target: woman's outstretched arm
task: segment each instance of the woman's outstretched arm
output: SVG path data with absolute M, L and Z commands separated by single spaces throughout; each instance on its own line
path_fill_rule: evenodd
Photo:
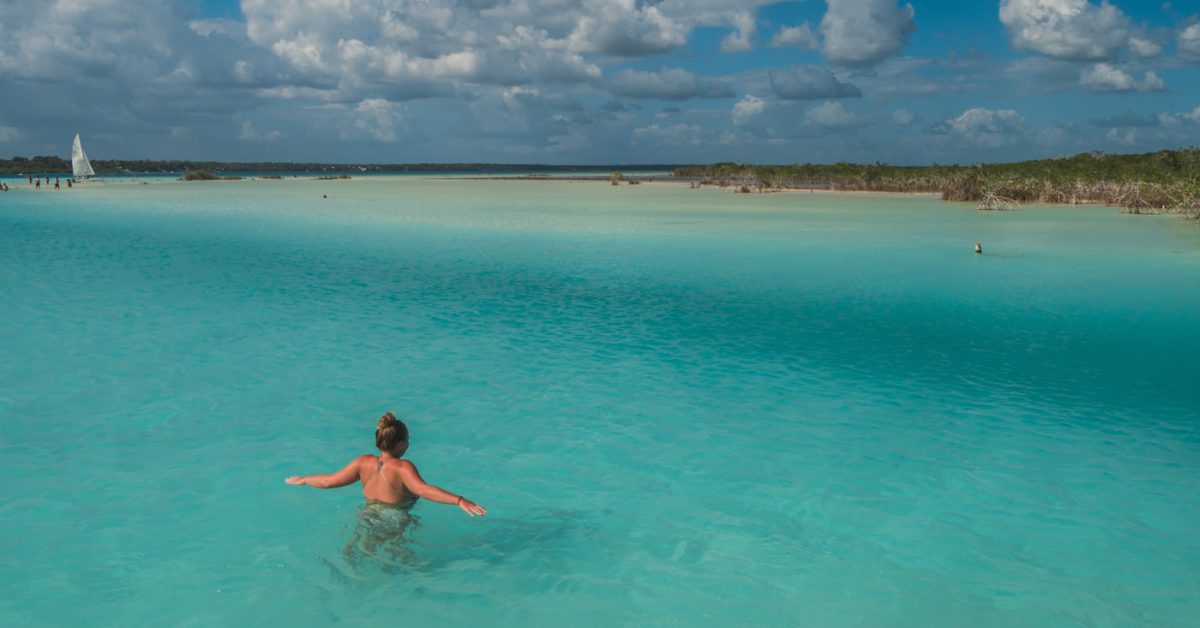
M 416 468 L 410 461 L 400 460 L 399 472 L 404 485 L 413 493 L 423 498 L 443 504 L 455 504 L 472 517 L 485 515 L 487 511 L 482 507 L 461 496 L 455 495 L 438 487 L 425 483 Z
M 322 489 L 343 487 L 354 483 L 359 477 L 359 468 L 362 458 L 369 457 L 364 455 L 356 458 L 338 472 L 330 474 L 303 476 L 293 476 L 285 479 L 286 484 L 299 485 L 306 485 Z

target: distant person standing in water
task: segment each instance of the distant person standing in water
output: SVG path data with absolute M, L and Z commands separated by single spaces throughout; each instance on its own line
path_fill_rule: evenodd
M 411 462 L 402 458 L 409 445 L 407 426 L 388 411 L 379 420 L 375 436 L 376 446 L 381 452 L 379 456 L 367 454 L 357 457 L 341 470 L 332 474 L 287 477 L 285 483 L 295 485 L 306 485 L 318 488 L 339 488 L 361 481 L 364 495 L 368 503 L 406 508 L 412 506 L 421 497 L 439 503 L 456 505 L 472 517 L 486 514 L 487 510 L 463 497 L 426 483 Z
M 981 244 L 978 240 L 975 244 L 974 248 L 974 252 L 977 254 L 981 254 L 983 253 L 982 249 Z

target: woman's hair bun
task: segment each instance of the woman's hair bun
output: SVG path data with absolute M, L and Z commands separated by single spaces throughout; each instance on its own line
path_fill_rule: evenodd
M 388 411 L 379 419 L 376 434 L 376 446 L 382 451 L 393 451 L 397 445 L 408 442 L 408 428 L 402 421 L 398 420 L 392 412 Z

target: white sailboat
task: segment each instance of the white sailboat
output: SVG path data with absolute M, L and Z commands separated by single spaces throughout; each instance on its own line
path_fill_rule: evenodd
M 71 160 L 73 175 L 75 179 L 85 179 L 94 175 L 95 173 L 82 146 L 79 134 L 76 134 L 72 147 Z

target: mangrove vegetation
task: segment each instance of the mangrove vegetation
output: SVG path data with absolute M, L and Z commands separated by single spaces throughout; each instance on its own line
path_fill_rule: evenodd
M 763 192 L 793 189 L 817 189 L 941 194 L 943 200 L 976 203 L 980 209 L 1012 209 L 1024 203 L 1099 204 L 1114 205 L 1129 213 L 1177 213 L 1200 221 L 1200 149 L 1194 148 L 1140 154 L 1112 155 L 1094 152 L 1059 158 L 998 164 L 909 166 L 839 163 L 832 164 L 748 165 L 729 162 L 676 168 L 674 176 L 692 179 L 694 187 L 715 186 L 742 192 Z

